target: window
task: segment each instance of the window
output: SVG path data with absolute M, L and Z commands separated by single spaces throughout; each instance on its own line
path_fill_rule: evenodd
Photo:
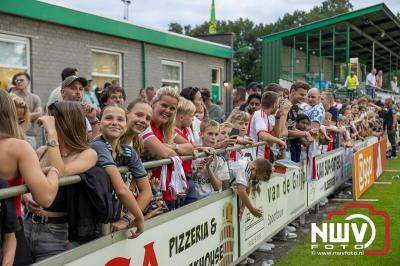
M 179 91 L 181 90 L 182 82 L 182 64 L 181 62 L 162 60 L 162 71 L 161 78 L 162 86 L 169 86 L 174 88 Z
M 216 68 L 211 70 L 211 82 L 212 80 L 211 89 L 212 99 L 214 103 L 217 103 L 221 98 L 221 88 L 220 90 L 221 85 L 220 68 Z
M 0 89 L 7 89 L 13 86 L 12 83 L 12 79 L 13 75 L 19 72 L 29 72 L 29 40 L 26 38 L 17 37 L 8 35 L 0 34 Z
M 220 69 L 218 68 L 216 69 L 212 69 L 212 85 L 215 85 L 220 86 L 221 82 L 220 81 Z
M 121 72 L 122 64 L 121 60 L 122 54 L 113 52 L 98 50 L 92 50 L 92 76 L 93 82 L 94 87 L 103 86 L 107 82 L 111 83 L 114 80 L 118 80 L 122 87 L 121 76 Z

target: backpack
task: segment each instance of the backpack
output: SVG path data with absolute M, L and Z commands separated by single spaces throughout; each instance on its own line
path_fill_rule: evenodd
M 100 236 L 100 228 L 99 224 L 104 223 L 111 223 L 119 220 L 122 209 L 122 203 L 114 196 L 113 189 L 110 178 L 103 168 L 95 166 L 79 176 L 81 177 L 81 183 L 80 183 L 67 187 L 67 200 L 69 232 L 69 240 L 82 244 L 87 242 Z

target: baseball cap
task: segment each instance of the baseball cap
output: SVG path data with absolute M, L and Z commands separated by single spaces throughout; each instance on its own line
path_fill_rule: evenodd
M 255 89 L 258 85 L 259 87 L 259 83 L 255 82 L 252 82 L 248 84 L 247 89 L 247 90 L 251 89 Z
M 74 75 L 68 77 L 63 81 L 62 82 L 62 88 L 65 88 L 71 85 L 74 81 L 78 80 L 82 85 L 84 88 L 87 84 L 87 80 L 85 78 L 76 76 Z

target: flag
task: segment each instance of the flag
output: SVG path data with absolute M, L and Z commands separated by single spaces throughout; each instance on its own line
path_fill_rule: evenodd
M 212 0 L 211 12 L 211 16 L 209 26 L 209 33 L 211 34 L 215 34 L 217 32 L 216 27 L 215 9 L 215 7 L 214 0 Z

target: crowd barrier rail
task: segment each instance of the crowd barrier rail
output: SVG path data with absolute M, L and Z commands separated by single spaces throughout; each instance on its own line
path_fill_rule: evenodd
M 284 173 L 274 173 L 270 181 L 262 183 L 253 189 L 250 195 L 250 199 L 255 206 L 263 210 L 263 218 L 254 218 L 246 208 L 239 220 L 238 216 L 239 210 L 238 199 L 233 189 L 228 189 L 178 209 L 153 218 L 145 222 L 145 232 L 136 239 L 127 239 L 129 232 L 125 230 L 106 235 L 100 238 L 57 255 L 34 265 L 160 265 L 234 265 L 253 252 L 264 243 L 309 209 L 316 205 L 322 198 L 330 195 L 345 182 L 353 177 L 351 169 L 353 154 L 350 149 L 340 148 L 331 152 L 315 157 L 316 173 L 316 180 L 311 181 L 308 177 L 307 162 L 298 163 L 298 168 L 289 170 Z M 27 191 L 25 186 L 0 190 L 0 198 L 12 197 Z M 378 142 L 376 138 L 371 137 L 354 145 L 358 148 L 362 149 Z M 81 182 L 79 176 L 60 178 L 60 186 Z M 169 163 L 169 159 L 144 163 L 147 169 Z M 218 150 L 217 153 L 227 155 L 229 151 L 244 148 L 242 147 L 233 147 L 225 150 Z M 263 145 L 266 143 L 257 143 L 251 146 Z M 182 159 L 193 159 L 190 155 Z

